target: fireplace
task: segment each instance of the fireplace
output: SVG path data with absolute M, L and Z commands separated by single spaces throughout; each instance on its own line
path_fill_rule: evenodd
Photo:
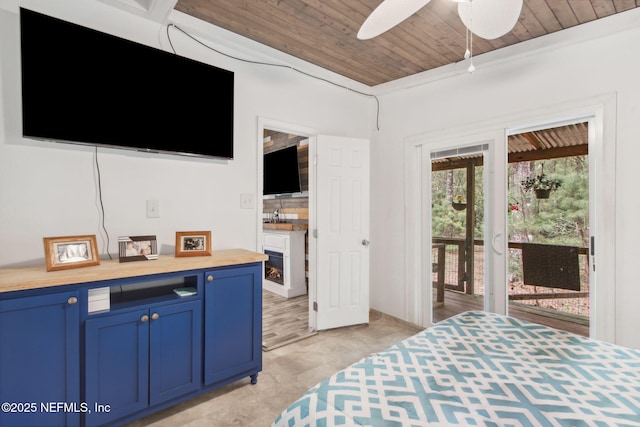
M 264 273 L 263 288 L 284 297 L 289 298 L 302 295 L 307 293 L 305 270 L 305 238 L 306 230 L 264 230 L 263 252 L 270 258 L 264 263 Z
M 264 250 L 265 254 L 269 256 L 269 258 L 264 264 L 264 278 L 270 281 L 284 286 L 285 280 L 284 261 L 284 257 L 282 252 L 278 252 L 270 250 Z

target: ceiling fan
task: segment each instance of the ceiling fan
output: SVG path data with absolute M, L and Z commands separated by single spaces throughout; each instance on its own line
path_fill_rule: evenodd
M 464 58 L 471 58 L 471 33 L 481 38 L 490 40 L 501 37 L 510 31 L 516 24 L 522 8 L 523 0 L 448 0 L 458 3 L 458 14 L 467 29 L 467 50 Z M 428 4 L 432 0 L 384 0 L 369 16 L 362 25 L 357 35 L 358 39 L 365 40 L 373 38 L 396 26 Z M 468 70 L 471 72 L 475 69 L 472 63 Z

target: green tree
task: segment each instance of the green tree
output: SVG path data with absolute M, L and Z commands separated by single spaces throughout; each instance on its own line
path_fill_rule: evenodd
M 518 209 L 510 209 L 509 233 L 510 240 L 552 244 L 558 244 L 584 247 L 588 246 L 589 232 L 588 205 L 588 161 L 586 156 L 578 156 L 541 161 L 531 162 L 523 168 L 522 165 L 510 165 L 509 172 L 510 178 L 509 199 Z M 544 163 L 544 173 L 551 178 L 561 180 L 561 186 L 553 192 L 549 199 L 536 199 L 534 192 L 522 190 L 518 176 L 528 169 L 530 174 L 534 174 L 540 169 Z

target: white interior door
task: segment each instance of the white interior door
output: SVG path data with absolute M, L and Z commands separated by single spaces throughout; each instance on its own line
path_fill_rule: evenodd
M 310 235 L 315 242 L 317 264 L 315 282 L 315 297 L 313 303 L 316 319 L 316 329 L 321 330 L 356 324 L 367 323 L 369 319 L 369 240 L 370 169 L 369 140 L 328 136 L 318 136 L 314 158 L 315 168 L 316 202 L 315 228 Z

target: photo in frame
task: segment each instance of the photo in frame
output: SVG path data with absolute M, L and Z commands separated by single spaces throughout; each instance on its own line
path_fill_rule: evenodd
M 45 254 L 46 271 L 53 271 L 99 265 L 100 261 L 97 246 L 96 235 L 80 235 L 73 236 L 47 237 L 43 238 Z
M 176 232 L 176 238 L 175 255 L 176 257 L 197 256 L 211 256 L 211 231 L 188 231 L 184 232 Z
M 158 258 L 157 240 L 155 235 L 148 235 L 146 236 L 121 236 L 118 238 L 119 246 L 119 261 L 122 262 L 139 261 L 154 260 Z

